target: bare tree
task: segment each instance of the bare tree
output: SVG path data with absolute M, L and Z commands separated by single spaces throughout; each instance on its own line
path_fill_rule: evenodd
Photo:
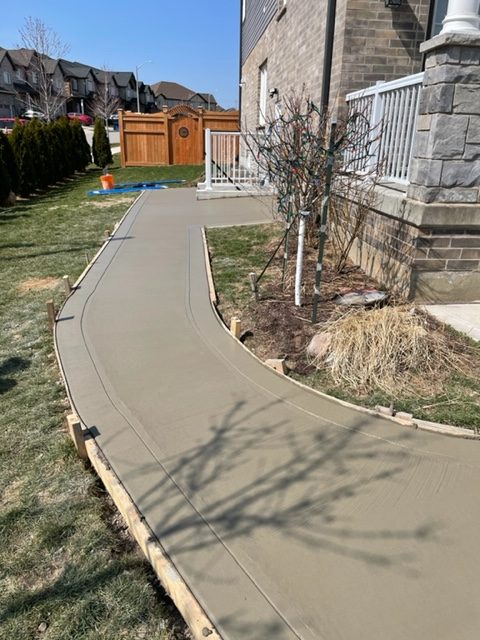
M 304 236 L 310 245 L 319 247 L 318 274 L 322 271 L 323 249 L 329 229 L 335 253 L 335 267 L 339 271 L 345 268 L 348 255 L 356 239 L 362 233 L 369 210 L 375 196 L 374 186 L 379 176 L 378 165 L 372 164 L 372 149 L 378 138 L 378 132 L 371 130 L 368 113 L 350 112 L 344 121 L 335 125 L 329 113 L 317 107 L 303 92 L 299 95 L 293 92 L 286 96 L 281 107 L 277 106 L 274 116 L 266 118 L 264 131 L 244 134 L 244 141 L 260 170 L 277 193 L 278 212 L 286 225 L 284 240 L 284 274 L 289 253 L 289 231 L 292 226 L 298 231 L 298 238 L 295 296 L 295 304 L 301 305 L 302 260 Z M 319 289 L 316 283 L 315 296 Z
M 43 113 L 48 121 L 56 117 L 62 110 L 67 98 L 63 83 L 55 87 L 53 76 L 58 59 L 65 56 L 69 48 L 51 28 L 47 27 L 43 21 L 38 18 L 28 17 L 19 31 L 21 39 L 21 46 L 26 50 L 26 55 L 32 54 L 28 62 L 29 70 L 37 76 L 35 86 L 30 85 L 35 90 L 30 103 L 32 107 Z
M 99 89 L 96 93 L 94 98 L 89 101 L 89 107 L 93 115 L 101 118 L 105 123 L 106 127 L 112 115 L 116 113 L 122 102 L 120 97 L 112 94 L 110 83 L 112 78 L 112 72 L 105 67 L 103 67 L 100 75 L 101 81 Z

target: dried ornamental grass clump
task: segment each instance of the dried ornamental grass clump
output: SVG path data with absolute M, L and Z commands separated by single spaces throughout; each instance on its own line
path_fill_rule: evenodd
M 312 361 L 319 369 L 328 366 L 335 384 L 342 384 L 363 392 L 378 390 L 394 395 L 401 391 L 418 392 L 430 391 L 453 371 L 462 371 L 465 359 L 461 349 L 452 348 L 452 338 L 436 327 L 430 326 L 426 315 L 413 308 L 399 307 L 385 307 L 380 309 L 351 311 L 332 321 L 322 330 L 329 338 L 328 352 Z

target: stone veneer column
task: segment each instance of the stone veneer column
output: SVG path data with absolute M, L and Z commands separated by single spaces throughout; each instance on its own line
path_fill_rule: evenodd
M 446 31 L 421 45 L 421 51 L 426 54 L 426 67 L 417 120 L 417 131 L 414 145 L 409 178 L 408 198 L 426 203 L 480 203 L 480 31 L 453 32 Z

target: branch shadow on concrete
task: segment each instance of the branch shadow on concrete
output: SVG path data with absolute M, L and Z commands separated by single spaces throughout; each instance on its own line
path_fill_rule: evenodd
M 290 539 L 293 543 L 322 552 L 331 553 L 381 567 L 400 570 L 414 577 L 415 556 L 409 543 L 413 540 L 424 541 L 435 539 L 438 525 L 426 519 L 413 528 L 392 529 L 386 524 L 380 529 L 365 527 L 362 520 L 348 515 L 371 498 L 401 484 L 409 461 L 408 441 L 413 436 L 406 430 L 388 441 L 364 434 L 365 421 L 361 414 L 355 428 L 340 428 L 319 423 L 317 427 L 311 419 L 294 424 L 287 419 L 271 421 L 272 410 L 284 404 L 279 399 L 251 412 L 244 401 L 240 400 L 219 420 L 212 420 L 208 440 L 161 461 L 164 474 L 138 500 L 139 509 L 146 515 L 158 504 L 162 504 L 162 522 L 154 531 L 175 558 L 220 542 L 227 546 L 237 540 L 246 539 L 260 531 Z M 151 470 L 133 468 L 125 478 L 126 484 L 140 474 L 149 474 Z M 391 541 L 404 542 L 404 549 L 392 551 Z

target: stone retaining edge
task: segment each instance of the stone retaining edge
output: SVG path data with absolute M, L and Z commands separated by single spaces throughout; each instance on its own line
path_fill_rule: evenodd
M 230 336 L 234 340 L 254 358 L 265 367 L 267 367 L 274 374 L 281 377 L 286 378 L 292 383 L 310 392 L 343 406 L 371 416 L 383 418 L 402 426 L 418 429 L 447 436 L 475 440 L 480 440 L 480 434 L 472 430 L 456 426 L 426 421 L 412 417 L 411 419 L 397 418 L 386 413 L 351 403 L 334 397 L 306 385 L 294 379 L 284 375 L 278 372 L 271 367 L 267 365 L 238 339 L 234 337 L 220 316 L 217 307 L 218 302 L 213 277 L 210 260 L 205 225 L 202 228 L 202 238 L 204 245 L 204 254 L 211 305 L 214 313 L 221 326 Z

